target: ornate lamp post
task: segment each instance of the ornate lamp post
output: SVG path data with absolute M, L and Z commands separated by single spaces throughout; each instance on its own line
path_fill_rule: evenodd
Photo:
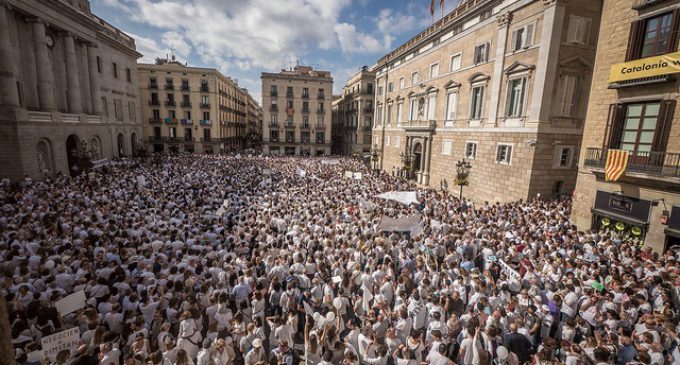
M 373 170 L 378 170 L 378 164 L 379 158 L 382 152 L 378 147 L 377 144 L 374 144 L 372 149 L 371 152 L 371 160 L 373 163 Z
M 471 167 L 472 167 L 470 163 L 464 159 L 457 161 L 456 164 L 457 173 L 456 176 L 455 185 L 460 186 L 459 200 L 462 200 L 463 187 L 469 184 L 468 176 L 469 177 Z
M 404 167 L 406 174 L 405 178 L 409 179 L 411 175 L 412 164 L 414 160 L 415 156 L 413 153 L 409 152 L 403 153 L 405 152 L 401 152 L 400 154 L 401 160 L 404 165 Z

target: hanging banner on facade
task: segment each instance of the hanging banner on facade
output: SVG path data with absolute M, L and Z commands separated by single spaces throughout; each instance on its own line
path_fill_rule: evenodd
M 54 362 L 58 353 L 65 350 L 71 351 L 77 348 L 80 343 L 80 331 L 78 327 L 76 327 L 47 336 L 42 337 L 41 341 L 42 349 L 46 357 L 50 359 Z
M 611 83 L 656 76 L 660 76 L 675 73 L 680 73 L 680 51 L 663 55 L 645 58 L 628 62 L 615 64 L 611 68 L 609 82 Z

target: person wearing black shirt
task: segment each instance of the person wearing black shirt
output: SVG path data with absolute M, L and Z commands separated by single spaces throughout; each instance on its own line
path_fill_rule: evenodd
M 527 362 L 531 359 L 532 344 L 525 336 L 517 332 L 517 325 L 512 322 L 509 326 L 510 332 L 505 337 L 504 342 L 504 346 L 510 351 L 517 355 L 520 364 Z

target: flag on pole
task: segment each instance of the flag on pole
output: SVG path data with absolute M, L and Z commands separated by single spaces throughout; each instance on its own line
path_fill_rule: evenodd
M 617 181 L 624 173 L 627 166 L 628 161 L 629 157 L 629 152 L 624 150 L 613 150 L 609 149 L 608 152 L 605 167 L 605 181 Z
M 430 12 L 432 17 L 434 16 L 435 6 L 435 0 L 431 0 L 430 8 Z
M 444 14 L 444 0 L 440 0 L 440 4 L 441 18 L 443 18 Z

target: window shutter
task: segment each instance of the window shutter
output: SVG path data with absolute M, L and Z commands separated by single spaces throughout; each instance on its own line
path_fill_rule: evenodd
M 675 9 L 673 12 L 671 27 L 672 31 L 670 37 L 668 53 L 678 51 L 678 33 L 680 29 L 680 9 Z
M 607 138 L 603 147 L 616 149 L 620 147 L 619 146 L 621 140 L 623 127 L 625 118 L 625 106 L 622 104 L 611 104 L 609 112 L 609 118 L 607 126 L 607 133 L 605 134 Z
M 525 38 L 523 43 L 523 47 L 526 48 L 532 45 L 533 43 L 533 39 L 534 25 L 530 24 L 526 26 L 525 33 Z
M 511 39 L 511 49 L 514 50 L 512 51 L 517 50 L 517 42 L 518 30 L 514 30 L 516 31 L 513 31 Z
M 642 51 L 644 33 L 645 25 L 645 20 L 639 20 L 632 23 L 631 26 L 628 43 L 628 48 L 625 61 L 630 61 L 639 58 Z M 676 40 L 677 43 L 677 37 Z
M 579 110 L 579 106 L 581 94 L 581 77 L 572 76 L 572 88 L 570 97 L 571 103 L 569 107 L 568 112 L 571 117 L 578 118 Z
M 673 120 L 676 104 L 676 100 L 665 100 L 660 103 L 659 118 L 657 125 L 651 150 L 654 152 L 665 152 L 669 134 Z

